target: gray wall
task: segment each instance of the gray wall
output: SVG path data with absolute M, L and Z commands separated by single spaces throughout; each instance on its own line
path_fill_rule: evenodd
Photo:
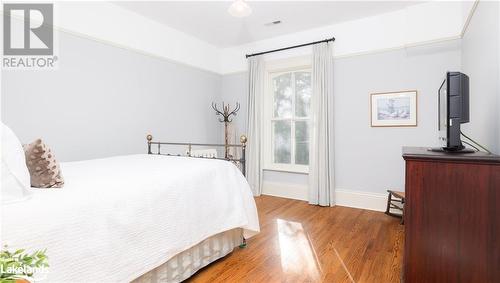
M 437 146 L 437 90 L 447 70 L 460 70 L 460 40 L 375 54 L 336 59 L 334 68 L 335 118 L 335 165 L 336 187 L 338 189 L 384 193 L 387 188 L 404 188 L 404 164 L 400 154 L 402 145 L 427 146 Z M 369 94 L 376 92 L 407 90 L 418 89 L 418 127 L 410 128 L 370 128 L 370 114 Z M 222 82 L 222 95 L 227 101 L 231 99 L 246 102 L 246 73 L 223 76 Z M 307 184 L 307 175 L 276 172 L 265 172 L 264 180 L 276 182 Z M 238 123 L 245 124 L 240 117 Z
M 246 73 L 239 73 L 235 74 L 226 75 L 222 76 L 221 90 L 217 98 L 217 103 L 229 103 L 233 108 L 237 102 L 241 104 L 241 109 L 233 119 L 232 125 L 236 133 L 236 137 L 238 137 L 242 134 L 246 134 L 247 108 L 247 93 L 248 81 Z M 220 129 L 219 142 L 224 142 L 224 128 L 221 122 Z
M 470 77 L 470 123 L 463 126 L 464 132 L 477 141 L 482 144 L 495 153 L 500 154 L 500 105 L 500 93 L 499 82 L 500 78 L 499 67 L 499 51 L 500 47 L 499 42 L 499 3 L 480 1 L 473 15 L 462 41 L 462 70 Z
M 146 149 L 146 133 L 152 133 L 156 139 L 175 141 L 216 142 L 219 135 L 219 126 L 210 107 L 211 101 L 218 95 L 221 88 L 221 76 L 216 74 L 104 44 L 65 33 L 59 32 L 59 69 L 54 71 L 3 71 L 2 76 L 2 120 L 13 129 L 24 144 L 41 136 L 52 148 L 59 160 L 68 161 L 134 153 L 144 153 Z
M 371 55 L 359 56 L 336 60 L 334 77 L 335 110 L 335 172 L 337 189 L 356 190 L 383 193 L 389 188 L 404 188 L 404 164 L 401 154 L 401 146 L 438 146 L 437 111 L 437 91 L 447 70 L 460 70 L 460 40 L 446 42 Z M 369 106 L 369 94 L 374 92 L 395 91 L 400 90 L 418 90 L 418 126 L 406 128 L 370 128 Z

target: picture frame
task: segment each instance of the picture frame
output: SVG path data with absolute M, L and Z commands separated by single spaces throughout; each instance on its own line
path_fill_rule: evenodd
M 417 98 L 418 94 L 417 90 L 408 90 L 406 91 L 401 91 L 378 93 L 374 93 L 370 94 L 370 113 L 371 127 L 416 127 L 418 123 L 417 116 L 418 118 L 418 111 Z

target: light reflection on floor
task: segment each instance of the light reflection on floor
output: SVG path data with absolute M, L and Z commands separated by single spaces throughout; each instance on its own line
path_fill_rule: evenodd
M 318 281 L 320 278 L 320 266 L 315 255 L 314 249 L 311 245 L 306 233 L 301 223 L 279 219 L 277 219 L 277 224 L 282 268 L 284 273 L 290 276 L 295 276 L 305 277 L 312 281 Z

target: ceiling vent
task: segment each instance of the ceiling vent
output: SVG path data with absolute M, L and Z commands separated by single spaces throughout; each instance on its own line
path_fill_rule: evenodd
M 277 25 L 283 23 L 279 20 L 275 21 L 264 24 L 266 26 L 272 26 Z

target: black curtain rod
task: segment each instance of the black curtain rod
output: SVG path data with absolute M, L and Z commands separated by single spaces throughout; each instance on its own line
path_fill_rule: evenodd
M 251 54 L 247 54 L 246 57 L 247 58 L 251 57 L 265 54 L 270 53 L 286 50 L 305 46 L 312 45 L 325 42 L 335 41 L 335 39 L 333 36 L 332 38 L 318 41 L 303 44 L 287 47 L 278 49 L 262 52 Z

